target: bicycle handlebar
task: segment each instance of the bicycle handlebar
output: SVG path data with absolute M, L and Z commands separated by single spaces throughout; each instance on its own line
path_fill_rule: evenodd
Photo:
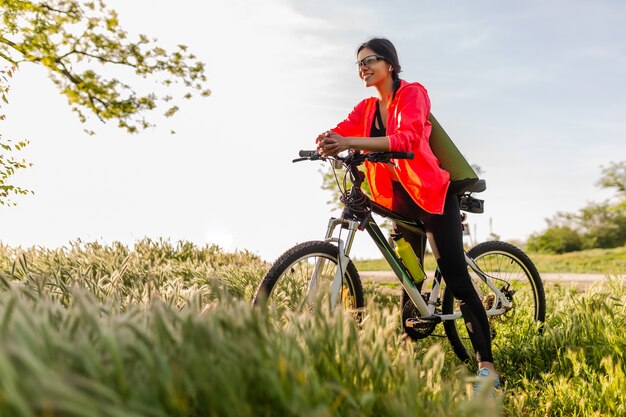
M 414 152 L 374 152 L 362 153 L 357 151 L 345 157 L 334 157 L 334 158 L 343 162 L 347 165 L 360 165 L 363 161 L 378 162 L 387 162 L 392 159 L 414 159 Z M 315 151 L 311 150 L 300 150 L 299 153 L 300 158 L 295 159 L 291 162 L 298 162 L 306 160 L 311 160 L 311 161 L 323 159 L 321 155 Z
M 372 153 L 365 154 L 367 160 L 374 162 L 379 162 L 391 159 L 414 159 L 414 152 L 376 152 Z

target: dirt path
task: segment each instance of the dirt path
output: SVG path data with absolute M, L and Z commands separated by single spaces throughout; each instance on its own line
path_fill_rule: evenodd
M 564 285 L 575 285 L 581 289 L 585 289 L 594 283 L 599 282 L 607 281 L 607 276 L 603 274 L 583 274 L 561 273 L 545 273 L 540 275 L 544 284 L 551 283 L 556 283 Z M 372 281 L 382 283 L 393 282 L 397 281 L 396 276 L 390 271 L 359 271 L 359 274 L 363 282 Z M 434 272 L 428 272 L 427 275 L 432 276 Z

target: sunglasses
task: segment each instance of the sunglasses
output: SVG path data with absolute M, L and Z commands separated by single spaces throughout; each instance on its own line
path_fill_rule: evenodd
M 381 60 L 382 60 L 386 59 L 382 56 L 378 55 L 370 55 L 360 60 L 355 63 L 358 69 L 362 68 L 363 67 L 369 67 L 375 63 Z

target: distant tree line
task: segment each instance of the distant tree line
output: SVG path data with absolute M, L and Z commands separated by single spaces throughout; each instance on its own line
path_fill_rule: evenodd
M 602 167 L 602 176 L 597 183 L 599 187 L 615 189 L 617 194 L 612 199 L 599 203 L 591 203 L 576 213 L 559 212 L 551 219 L 547 219 L 548 226 L 546 230 L 531 235 L 527 242 L 526 246 L 529 251 L 552 253 L 562 253 L 595 248 L 612 248 L 626 245 L 626 160 L 616 163 L 612 161 L 608 167 Z

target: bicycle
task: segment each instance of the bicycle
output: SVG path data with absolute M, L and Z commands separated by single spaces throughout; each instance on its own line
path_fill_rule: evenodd
M 426 275 L 422 267 L 426 244 L 426 233 L 421 223 L 404 217 L 371 200 L 361 189 L 365 175 L 357 168 L 366 161 L 377 163 L 392 163 L 393 159 L 412 159 L 413 153 L 383 152 L 363 153 L 356 151 L 342 157 L 328 158 L 337 180 L 336 170 L 342 166 L 346 169 L 342 187 L 337 179 L 341 193 L 340 200 L 344 207 L 340 218 L 331 217 L 324 240 L 308 241 L 290 248 L 275 261 L 259 285 L 253 300 L 254 305 L 272 304 L 277 308 L 310 308 L 325 299 L 333 310 L 339 303 L 360 318 L 364 308 L 363 287 L 357 270 L 349 255 L 356 232 L 366 230 L 399 280 L 402 287 L 401 306 L 403 331 L 414 341 L 430 336 L 439 323 L 443 323 L 445 334 L 459 359 L 468 364 L 474 361 L 473 349 L 457 302 L 449 289 L 444 287 L 441 272 L 436 270 L 429 290 L 422 290 Z M 479 244 L 466 252 L 466 262 L 475 287 L 485 307 L 489 319 L 492 341 L 496 338 L 500 327 L 504 332 L 513 330 L 541 331 L 541 325 L 545 319 L 546 306 L 543 286 L 539 273 L 531 260 L 523 251 L 512 244 L 500 241 L 488 241 Z M 395 225 L 411 231 L 420 237 L 421 243 L 417 249 L 418 269 L 411 274 L 407 266 L 411 261 L 398 256 L 371 214 L 376 214 L 393 221 Z M 457 194 L 462 212 L 483 213 L 483 201 L 471 195 L 486 190 L 485 180 L 473 179 L 459 182 Z M 300 151 L 300 157 L 292 162 L 313 161 L 323 159 L 314 151 Z M 343 240 L 341 235 L 345 229 L 348 233 Z M 508 327 L 498 325 L 508 322 Z M 397 229 L 394 238 L 398 238 Z

